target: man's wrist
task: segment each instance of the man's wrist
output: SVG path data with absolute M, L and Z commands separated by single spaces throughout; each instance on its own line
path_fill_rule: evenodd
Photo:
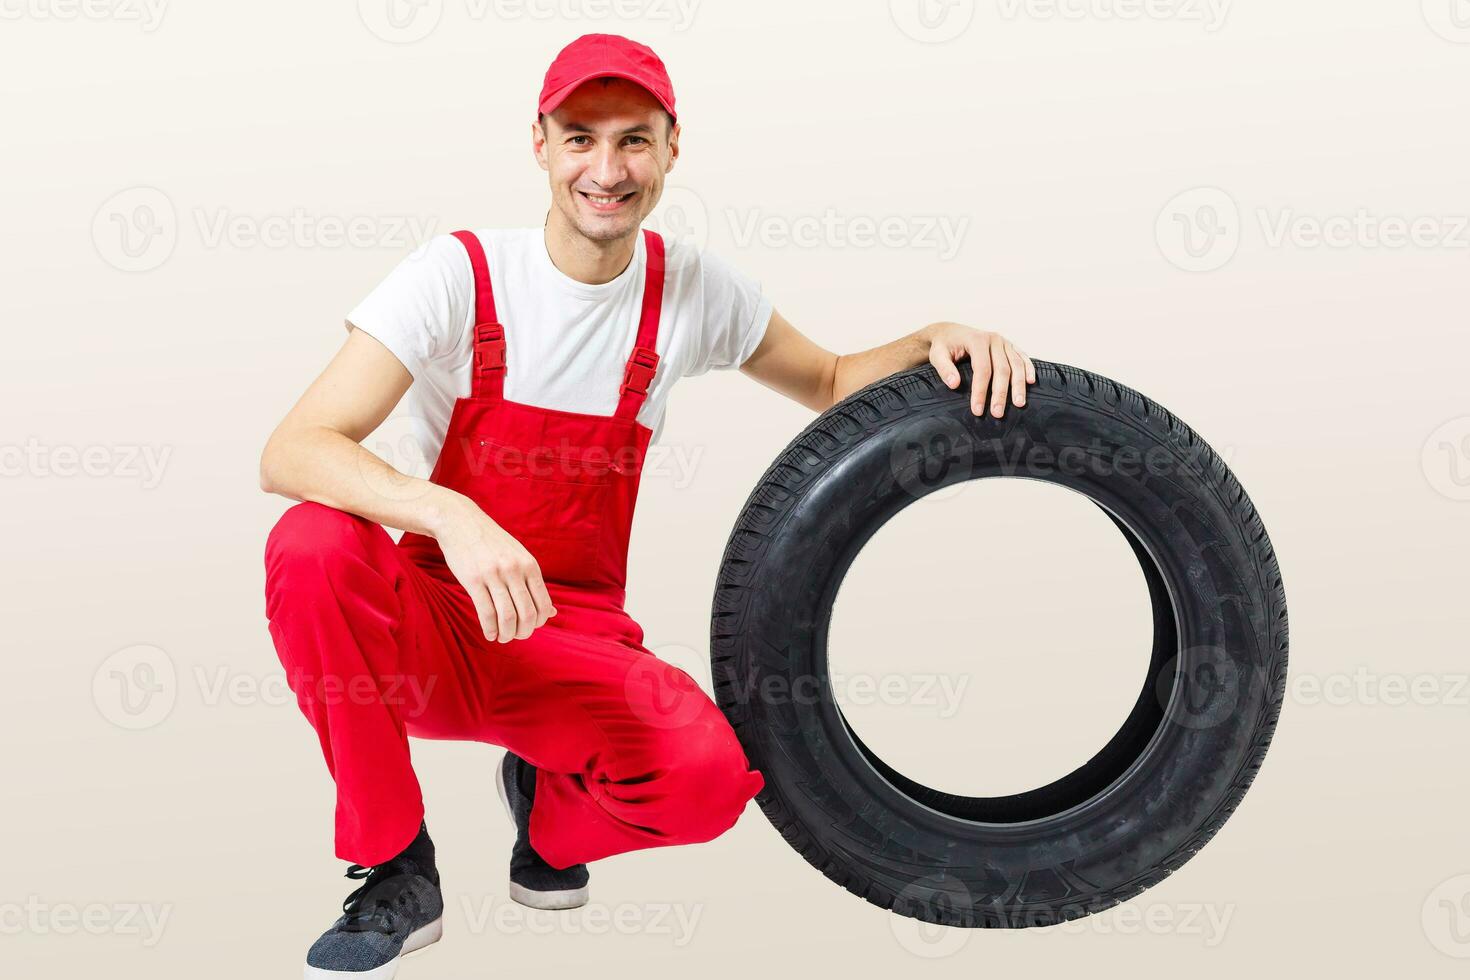
M 928 349 L 932 344 L 936 330 L 944 324 L 936 322 L 928 324 L 920 328 L 910 336 L 922 346 L 926 358 Z
M 424 533 L 437 539 L 443 531 L 454 519 L 468 501 L 464 495 L 440 485 L 431 483 L 429 492 L 423 499 L 420 520 Z

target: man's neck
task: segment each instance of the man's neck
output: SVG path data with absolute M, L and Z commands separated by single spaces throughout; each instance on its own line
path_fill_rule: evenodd
M 583 236 L 567 223 L 558 210 L 553 207 L 544 228 L 545 247 L 554 266 L 565 275 L 580 282 L 597 285 L 610 282 L 623 272 L 632 260 L 636 243 L 637 231 L 623 238 L 606 241 L 594 241 Z

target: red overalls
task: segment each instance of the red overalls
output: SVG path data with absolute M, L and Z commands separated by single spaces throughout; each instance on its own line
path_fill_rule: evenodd
M 395 856 L 415 835 L 423 815 L 422 794 L 410 762 L 407 737 L 486 741 L 504 746 L 538 767 L 530 843 L 553 866 L 562 867 L 640 848 L 709 840 L 727 830 L 762 785 L 720 710 L 683 671 L 658 659 L 642 646 L 643 630 L 624 610 L 626 561 L 640 474 L 651 431 L 635 420 L 657 367 L 656 345 L 663 289 L 663 242 L 657 234 L 644 231 L 647 267 L 640 323 L 614 415 L 608 417 L 534 407 L 501 397 L 507 358 L 504 332 L 496 318 L 486 254 L 476 235 L 458 231 L 474 270 L 476 318 L 471 396 L 456 401 L 432 481 L 467 495 L 535 556 L 558 613 L 528 638 L 501 644 L 486 640 L 469 596 L 449 572 L 435 539 L 409 533 L 396 545 L 382 526 L 316 503 L 301 503 L 283 514 L 266 543 L 267 613 L 273 640 L 302 710 L 315 728 L 337 787 L 336 855 L 369 866 Z

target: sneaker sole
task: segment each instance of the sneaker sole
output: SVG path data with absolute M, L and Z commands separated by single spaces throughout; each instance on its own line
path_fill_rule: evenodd
M 399 962 L 403 957 L 438 941 L 442 938 L 442 916 L 411 933 L 407 938 L 398 956 L 387 963 L 367 971 L 333 971 L 306 965 L 304 969 L 304 980 L 390 980 L 396 972 Z
M 526 907 L 543 910 L 564 910 L 577 908 L 587 904 L 590 899 L 590 886 L 585 886 L 575 889 L 544 891 L 529 889 L 510 880 L 509 885 L 509 898 Z M 505 768 L 503 759 L 497 768 L 495 781 L 498 796 L 509 820 L 514 828 L 515 820 L 508 798 L 504 775 Z
M 574 889 L 551 891 L 541 891 L 529 889 L 512 881 L 509 885 L 509 895 L 511 899 L 524 906 L 541 910 L 561 910 L 574 909 L 587 904 L 589 900 L 589 886 Z

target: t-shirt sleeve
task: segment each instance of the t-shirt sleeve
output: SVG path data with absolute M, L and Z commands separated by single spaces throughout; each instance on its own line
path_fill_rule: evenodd
M 716 255 L 706 252 L 701 255 L 702 329 L 687 376 L 700 375 L 712 369 L 738 368 L 754 352 L 763 338 L 772 313 L 772 305 L 755 281 L 742 274 Z
M 460 242 L 451 235 L 436 235 L 404 258 L 347 316 L 348 323 L 368 333 L 389 349 L 416 379 L 425 363 L 454 349 L 467 327 L 471 315 L 472 277 L 468 256 Z

